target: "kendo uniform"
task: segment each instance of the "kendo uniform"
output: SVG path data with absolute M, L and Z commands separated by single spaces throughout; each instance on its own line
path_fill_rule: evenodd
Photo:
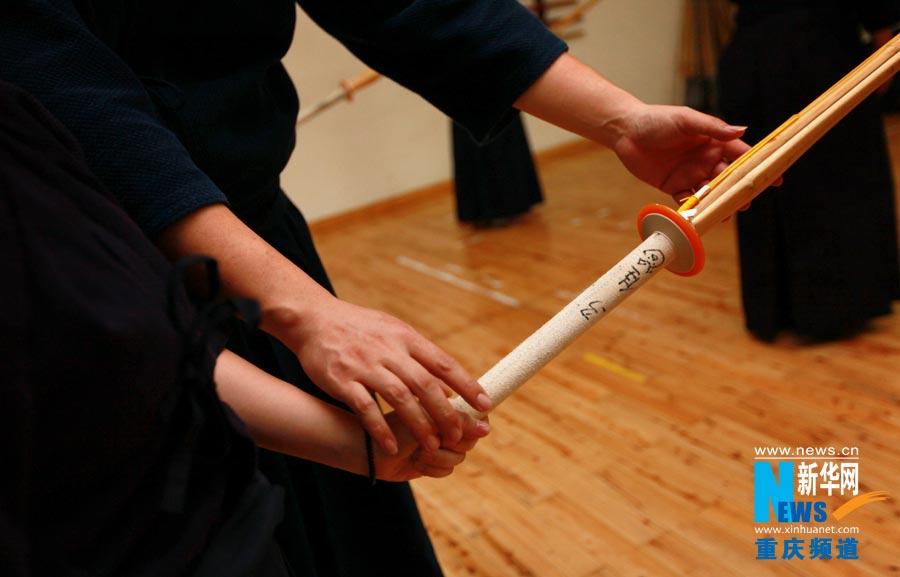
M 90 173 L 72 136 L 26 93 L 0 81 L 0 266 L 4 272 L 0 290 L 0 375 L 0 573 L 5 577 L 138 577 L 289 577 L 273 535 L 282 514 L 283 491 L 269 484 L 256 467 L 253 444 L 236 416 L 217 398 L 211 372 L 223 339 L 216 339 L 216 324 L 233 316 L 233 310 L 209 304 L 197 313 L 191 306 L 172 267 Z
M 323 286 L 331 288 L 301 215 L 280 189 L 279 175 L 293 150 L 298 99 L 281 61 L 292 40 L 296 5 L 288 0 L 214 2 L 209 0 L 8 0 L 0 4 L 0 78 L 11 79 L 37 96 L 79 139 L 91 168 L 151 238 L 184 215 L 209 204 L 228 202 L 238 217 Z M 374 68 L 418 93 L 462 125 L 480 141 L 499 133 L 515 114 L 512 105 L 566 49 L 566 45 L 516 0 L 387 0 L 380 2 L 310 0 L 299 3 L 316 22 Z M 365 478 L 297 459 L 263 452 L 260 467 L 271 482 L 286 488 L 285 519 L 278 540 L 296 575 L 308 576 L 433 576 L 441 572 L 407 483 L 381 483 L 371 486 Z M 264 369 L 321 398 L 325 395 L 308 379 L 292 353 L 274 339 L 259 331 L 243 330 L 229 342 L 229 347 Z
M 484 142 L 479 142 L 459 124 L 452 122 L 452 132 L 454 183 L 457 217 L 460 222 L 484 226 L 497 226 L 528 212 L 535 205 L 543 201 L 541 186 L 532 155 L 524 125 L 520 116 L 516 114 L 513 120 L 496 136 Z
M 737 217 L 743 302 L 747 329 L 763 340 L 773 340 L 783 328 L 813 340 L 841 338 L 863 328 L 868 319 L 891 312 L 892 301 L 900 297 L 897 227 L 893 184 L 878 100 L 874 95 L 852 112 L 818 142 L 785 173 L 783 186 L 767 190 Z M 753 144 L 820 95 L 869 55 L 860 38 L 861 25 L 870 30 L 887 27 L 900 20 L 900 3 L 894 1 L 782 0 L 740 0 L 735 34 L 719 65 L 721 112 L 731 123 L 749 126 L 745 139 Z

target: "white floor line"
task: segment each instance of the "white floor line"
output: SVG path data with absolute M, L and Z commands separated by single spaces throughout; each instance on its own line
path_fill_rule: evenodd
M 428 265 L 405 256 L 401 255 L 396 257 L 396 262 L 402 266 L 412 269 L 454 286 L 470 292 L 485 296 L 505 305 L 516 308 L 520 307 L 520 301 L 512 297 L 495 290 L 489 289 L 467 280 L 458 277 L 448 272 L 434 268 Z

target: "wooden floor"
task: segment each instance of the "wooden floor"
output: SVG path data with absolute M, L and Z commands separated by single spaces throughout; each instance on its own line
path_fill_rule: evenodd
M 869 332 L 837 344 L 804 345 L 787 337 L 772 346 L 755 341 L 742 328 L 733 223 L 722 224 L 703 238 L 709 256 L 704 272 L 689 279 L 663 272 L 570 347 L 492 414 L 493 431 L 451 479 L 415 481 L 414 489 L 447 577 L 480 576 L 600 577 L 739 576 L 900 576 L 900 314 L 878 320 Z M 409 322 L 480 375 L 638 243 L 634 220 L 641 206 L 664 198 L 624 173 L 612 153 L 584 144 L 540 163 L 546 202 L 530 216 L 504 229 L 477 230 L 456 224 L 450 191 L 430 191 L 407 202 L 314 226 L 317 241 L 339 294 L 347 300 L 385 310 Z M 753 518 L 754 447 L 858 447 L 860 492 L 888 490 L 893 498 L 858 509 L 840 525 L 859 527 L 859 560 L 758 560 Z M 896 167 L 900 167 L 900 120 L 888 119 Z

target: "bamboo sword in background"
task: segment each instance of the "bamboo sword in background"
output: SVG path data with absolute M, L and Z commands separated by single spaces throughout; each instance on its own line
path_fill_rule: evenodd
M 340 86 L 325 98 L 317 103 L 307 108 L 302 109 L 297 118 L 297 124 L 299 125 L 342 100 L 351 101 L 355 92 L 371 84 L 381 78 L 381 74 L 372 69 L 368 69 L 359 75 L 351 79 L 341 81 Z
M 703 267 L 704 254 L 700 236 L 754 198 L 774 182 L 825 133 L 900 69 L 900 35 L 898 35 L 805 108 L 732 163 L 728 168 L 689 198 L 679 212 L 661 205 L 652 205 L 641 211 L 638 221 L 643 242 L 488 371 L 479 380 L 496 407 L 571 343 L 664 267 L 685 276 L 695 274 Z M 453 402 L 455 409 L 479 416 L 483 415 L 456 397 Z

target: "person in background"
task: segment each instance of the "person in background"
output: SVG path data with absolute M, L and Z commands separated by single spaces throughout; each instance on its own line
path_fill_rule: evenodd
M 516 114 L 507 126 L 489 141 L 481 142 L 474 139 L 465 128 L 456 123 L 451 123 L 453 152 L 454 186 L 457 218 L 459 222 L 487 228 L 505 226 L 518 217 L 525 215 L 536 205 L 543 201 L 543 193 L 524 125 L 520 115 Z
M 861 104 L 809 150 L 788 172 L 782 186 L 762 193 L 737 219 L 743 306 L 747 330 L 764 341 L 774 341 L 784 329 L 812 342 L 850 337 L 865 327 L 869 320 L 892 312 L 892 302 L 900 297 L 900 271 L 894 186 L 877 94 Z M 737 0 L 736 30 L 722 57 L 718 71 L 720 111 L 724 117 L 748 126 L 747 140 L 759 140 L 809 103 L 856 66 L 871 50 L 891 38 L 890 27 L 900 20 L 900 2 L 887 0 L 851 2 L 832 0 L 791 1 Z M 864 30 L 869 32 L 870 42 L 862 41 Z
M 232 2 L 165 0 L 9 0 L 0 4 L 0 77 L 27 89 L 72 132 L 83 148 L 88 165 L 142 229 L 173 260 L 192 254 L 205 254 L 218 261 L 224 293 L 257 299 L 263 312 L 260 331 L 245 325 L 231 336 L 227 347 L 260 368 L 322 399 L 346 407 L 358 415 L 375 445 L 389 455 L 398 452 L 398 441 L 373 395 L 381 396 L 422 447 L 433 452 L 462 439 L 462 422 L 446 398 L 453 390 L 481 411 L 492 406 L 482 388 L 455 360 L 397 318 L 336 299 L 302 215 L 283 192 L 278 179 L 294 147 L 297 95 L 281 60 L 293 40 L 296 7 L 294 1 Z M 741 128 L 686 108 L 645 104 L 567 53 L 567 46 L 516 0 L 390 0 L 375 3 L 350 0 L 304 0 L 298 3 L 314 20 L 370 66 L 415 91 L 483 141 L 502 131 L 519 109 L 610 147 L 633 174 L 671 196 L 697 186 L 724 168 L 723 158 L 737 158 L 747 148 Z M 261 471 L 286 492 L 285 518 L 278 531 L 278 540 L 294 574 L 314 576 L 436 576 L 442 573 L 407 483 L 380 483 L 309 461 L 264 451 L 260 456 Z

